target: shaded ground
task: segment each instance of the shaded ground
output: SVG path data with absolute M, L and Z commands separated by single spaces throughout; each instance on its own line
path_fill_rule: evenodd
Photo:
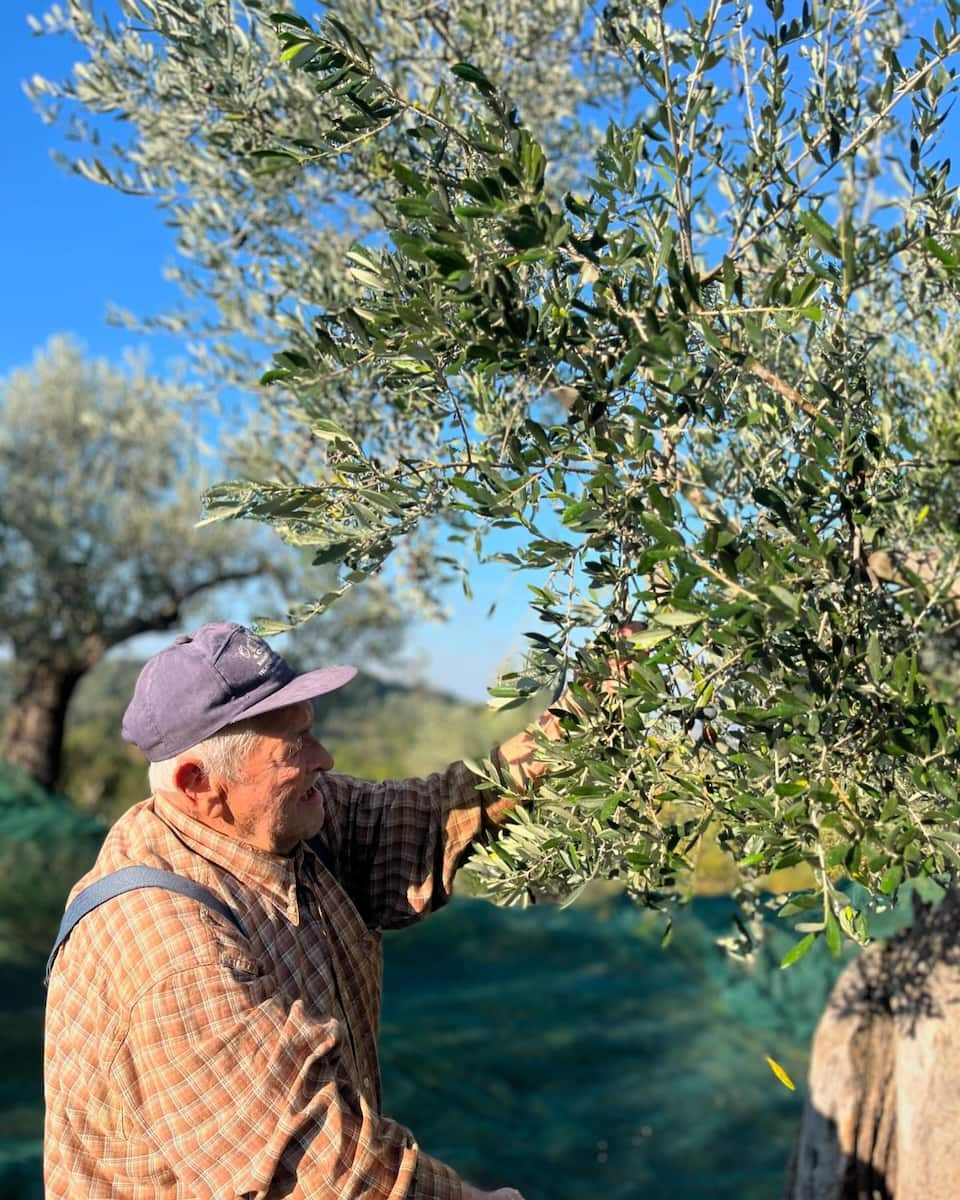
M 0 1147 L 0 1195 L 6 1200 L 42 1200 L 43 1194 L 39 1168 L 42 1131 L 42 1054 L 41 1035 L 43 1006 L 42 969 L 4 965 L 0 969 Z

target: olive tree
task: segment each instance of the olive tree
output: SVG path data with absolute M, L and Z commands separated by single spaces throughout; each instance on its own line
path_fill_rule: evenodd
M 694 20 L 682 10 L 609 6 L 598 30 L 642 95 L 625 119 L 610 119 L 592 168 L 559 199 L 550 183 L 550 156 L 501 78 L 463 60 L 429 99 L 397 87 L 357 28 L 276 13 L 281 60 L 311 81 L 331 133 L 304 145 L 278 134 L 258 147 L 262 169 L 295 178 L 314 158 L 360 146 L 403 190 L 386 210 L 380 233 L 354 245 L 348 261 L 363 298 L 306 312 L 263 380 L 290 389 L 329 455 L 327 486 L 225 484 L 210 492 L 211 512 L 280 522 L 324 561 L 342 563 L 342 588 L 377 570 L 412 532 L 433 525 L 482 553 L 491 530 L 513 529 L 515 547 L 492 555 L 530 575 L 538 619 L 525 669 L 493 691 L 495 699 L 517 704 L 575 664 L 565 738 L 541 748 L 550 768 L 532 815 L 524 811 L 479 867 L 492 894 L 504 900 L 576 888 L 595 876 L 621 876 L 634 894 L 653 903 L 674 883 L 711 822 L 748 877 L 807 862 L 817 884 L 782 907 L 799 917 L 797 956 L 821 934 L 836 952 L 844 935 L 866 941 L 867 919 L 847 902 L 841 881 L 852 878 L 882 897 L 916 874 L 950 875 L 956 863 L 956 702 L 928 673 L 928 661 L 950 654 L 959 549 L 952 497 L 956 472 L 957 206 L 937 141 L 954 87 L 958 8 L 949 4 L 925 36 L 911 35 L 895 5 L 823 4 L 787 21 L 777 0 L 762 14 L 717 1 Z M 595 687 L 625 621 L 642 619 L 633 668 L 615 691 Z M 376 419 L 337 400 L 358 377 L 378 383 Z
M 202 490 L 213 469 L 224 470 L 226 461 L 250 479 L 261 478 L 257 444 L 247 439 L 229 457 L 216 459 L 204 443 L 203 431 L 216 432 L 216 417 L 182 381 L 165 382 L 150 374 L 144 357 L 130 354 L 122 367 L 89 358 L 68 338 L 54 337 L 31 364 L 0 381 L 0 601 L 4 615 L 0 638 L 12 651 L 10 697 L 0 714 L 0 756 L 49 788 L 59 781 L 67 709 L 77 684 L 113 648 L 141 634 L 167 631 L 224 599 L 220 589 L 237 584 L 230 606 L 275 612 L 326 574 L 254 529 L 200 526 Z M 293 633 L 284 650 L 293 661 L 358 656 L 363 661 L 392 662 L 402 649 L 404 609 L 378 580 L 325 618 Z M 99 757 L 117 771 L 115 751 L 101 746 Z M 102 712 L 90 732 L 101 737 L 109 721 Z M 115 694 L 106 705 L 114 717 Z
M 175 627 L 191 600 L 223 584 L 250 579 L 268 570 L 266 557 L 246 530 L 223 528 L 196 530 L 202 465 L 187 391 L 150 375 L 143 359 L 130 358 L 123 368 L 87 358 L 71 340 L 56 336 L 36 356 L 32 366 L 13 371 L 0 385 L 0 636 L 13 655 L 10 705 L 4 722 L 0 756 L 49 788 L 58 780 L 66 710 L 77 683 L 109 649 L 137 635 Z
M 787 15 L 781 1 L 713 0 L 695 15 L 677 5 L 608 4 L 600 17 L 570 6 L 502 5 L 503 24 L 482 5 L 419 10 L 345 5 L 318 15 L 172 0 L 124 0 L 125 25 L 99 25 L 83 2 L 62 18 L 93 54 L 66 86 L 35 81 L 37 98 L 126 118 L 134 134 L 75 166 L 103 182 L 161 195 L 198 267 L 180 282 L 216 310 L 217 329 L 283 333 L 283 347 L 261 380 L 262 407 L 323 452 L 319 476 L 225 483 L 208 493 L 211 516 L 262 519 L 339 571 L 338 582 L 299 614 L 322 611 L 411 547 L 425 574 L 466 572 L 470 554 L 528 573 L 537 621 L 525 666 L 492 691 L 497 704 L 522 704 L 539 688 L 573 676 L 559 719 L 566 735 L 539 748 L 549 770 L 536 797 L 476 867 L 491 895 L 505 901 L 572 892 L 594 877 L 617 876 L 647 904 L 671 894 L 711 824 L 748 880 L 787 865 L 808 864 L 815 886 L 780 903 L 798 922 L 794 959 L 822 935 L 831 949 L 868 938 L 867 917 L 847 902 L 846 879 L 883 898 L 916 874 L 950 877 L 957 863 L 957 707 L 948 669 L 957 618 L 957 282 L 960 265 L 956 197 L 939 144 L 954 89 L 958 5 L 951 0 L 923 28 L 911 29 L 894 3 L 828 0 Z M 593 153 L 579 117 L 594 94 L 603 128 Z M 613 652 L 634 656 L 617 688 L 598 686 Z M 493 787 L 503 785 L 490 760 L 476 765 Z M 625 647 L 619 629 L 642 622 Z

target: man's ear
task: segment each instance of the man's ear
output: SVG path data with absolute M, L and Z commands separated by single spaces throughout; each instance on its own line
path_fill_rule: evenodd
M 181 795 L 185 797 L 195 816 L 202 821 L 229 819 L 229 810 L 226 803 L 226 795 L 219 777 L 211 775 L 201 760 L 185 756 L 177 765 L 174 771 L 174 784 Z
M 206 769 L 200 760 L 184 756 L 176 764 L 173 775 L 173 781 L 177 790 L 187 796 L 195 802 L 200 794 L 208 790 L 209 782 Z

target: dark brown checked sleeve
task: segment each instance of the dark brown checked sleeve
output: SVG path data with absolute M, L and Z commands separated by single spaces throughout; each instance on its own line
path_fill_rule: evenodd
M 460 762 L 422 779 L 397 780 L 374 783 L 331 772 L 324 781 L 329 808 L 323 840 L 334 860 L 337 874 L 370 928 L 400 928 L 422 918 L 450 900 L 455 872 L 466 858 L 473 843 L 501 821 L 514 803 L 494 790 L 478 790 L 475 777 L 464 763 Z
M 125 1133 L 174 1164 L 181 1195 L 263 1200 L 278 1194 L 294 1200 L 382 1198 L 386 1200 L 461 1200 L 461 1184 L 450 1170 L 419 1151 L 411 1134 L 399 1124 L 375 1114 L 353 1086 L 341 1059 L 343 1032 L 338 1021 L 309 1015 L 300 999 L 290 1002 L 270 972 L 255 975 L 207 962 L 173 973 L 150 988 L 131 1008 L 129 1027 L 112 1066 L 121 1101 Z
M 171 975 L 145 993 L 133 1007 L 128 1031 L 115 1058 L 113 1073 L 119 1088 L 125 1130 L 175 1164 L 182 1194 L 265 1200 L 272 1194 L 299 1198 L 460 1200 L 461 1188 L 452 1172 L 420 1153 L 407 1129 L 371 1111 L 340 1066 L 341 1022 L 310 1018 L 301 1003 L 286 1004 L 269 974 L 245 979 L 227 967 L 204 964 Z

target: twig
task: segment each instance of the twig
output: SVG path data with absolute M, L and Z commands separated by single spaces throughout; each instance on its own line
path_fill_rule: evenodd
M 664 20 L 662 6 L 657 5 L 657 16 L 662 56 L 662 67 L 664 79 L 665 104 L 668 126 L 674 158 L 674 196 L 680 227 L 681 247 L 684 261 L 690 272 L 694 274 L 694 263 L 692 245 L 692 230 L 688 196 L 685 195 L 683 178 L 680 168 L 682 157 L 681 145 L 675 121 L 674 106 L 676 102 L 671 76 L 671 61 Z
M 872 119 L 837 155 L 810 179 L 779 205 L 743 243 L 731 248 L 730 257 L 734 258 L 745 251 L 771 226 L 795 207 L 800 200 L 818 186 L 828 174 L 872 136 L 902 99 L 913 92 L 927 75 L 960 49 L 960 35 L 955 35 L 937 56 L 917 70 L 894 91 L 889 101 Z M 823 129 L 818 136 L 788 168 L 787 173 L 793 170 L 812 149 L 828 135 Z M 722 270 L 722 263 L 701 278 L 701 283 L 709 282 L 718 277 Z
M 688 547 L 685 551 L 687 556 L 703 570 L 731 592 L 743 596 L 757 604 L 763 603 L 758 596 L 734 581 L 711 565 L 708 561 Z

